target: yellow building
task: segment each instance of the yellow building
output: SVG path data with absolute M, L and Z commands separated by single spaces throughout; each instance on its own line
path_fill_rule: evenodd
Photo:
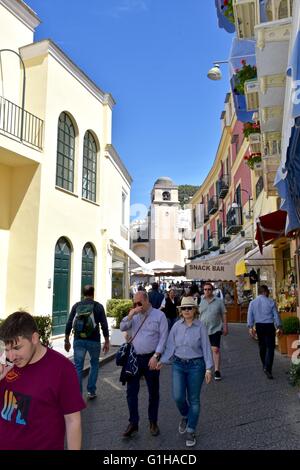
M 128 273 L 129 237 L 128 232 L 131 177 L 112 144 L 111 138 L 113 99 L 109 93 L 105 93 L 50 40 L 33 42 L 33 34 L 40 21 L 32 10 L 20 0 L 0 0 L 1 93 L 0 105 L 0 318 L 22 307 L 34 314 L 53 314 L 54 334 L 62 332 L 71 305 L 80 299 L 82 284 L 94 283 L 96 298 L 105 305 L 107 298 L 124 297 L 128 295 Z M 26 75 L 25 90 L 22 85 Z

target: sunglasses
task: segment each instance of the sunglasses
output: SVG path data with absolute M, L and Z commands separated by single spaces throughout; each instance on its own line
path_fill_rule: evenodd
M 194 307 L 181 307 L 182 312 L 183 311 L 188 310 L 186 311 L 191 311 Z
M 135 307 L 139 306 L 140 308 L 143 304 L 140 302 L 135 302 L 137 303 L 133 303 L 134 308 Z
M 212 289 L 210 288 L 204 288 L 204 291 L 212 291 Z

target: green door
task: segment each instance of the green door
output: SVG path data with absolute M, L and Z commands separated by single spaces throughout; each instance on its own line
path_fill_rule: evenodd
M 82 269 L 81 288 L 82 288 L 86 285 L 94 285 L 94 279 L 95 257 L 95 251 L 93 247 L 90 243 L 87 243 L 84 247 L 82 253 Z
M 71 253 L 71 248 L 69 242 L 64 238 L 60 238 L 57 243 L 55 249 L 54 281 L 53 290 L 53 303 L 52 326 L 52 334 L 55 335 L 64 333 L 66 323 L 69 312 L 69 297 L 70 275 Z

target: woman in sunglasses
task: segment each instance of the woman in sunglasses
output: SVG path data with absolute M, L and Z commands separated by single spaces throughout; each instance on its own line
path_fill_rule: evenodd
M 186 433 L 186 446 L 191 447 L 196 444 L 195 432 L 199 417 L 200 411 L 200 392 L 204 377 L 207 383 L 211 382 L 212 374 L 211 370 L 213 362 L 210 344 L 206 328 L 198 318 L 198 308 L 197 301 L 192 297 L 183 297 L 179 308 L 180 314 L 180 318 L 173 326 L 170 332 L 167 342 L 166 349 L 159 362 L 157 368 L 160 369 L 164 363 L 168 363 L 172 362 L 172 379 L 173 397 L 181 416 L 178 430 L 180 434 Z

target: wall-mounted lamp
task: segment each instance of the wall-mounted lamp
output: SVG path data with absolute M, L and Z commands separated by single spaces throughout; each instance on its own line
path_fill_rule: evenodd
M 218 62 L 213 62 L 214 66 L 208 71 L 207 76 L 210 79 L 216 81 L 222 79 L 222 73 L 220 69 L 220 64 L 227 63 L 229 62 L 227 61 L 216 61 Z

